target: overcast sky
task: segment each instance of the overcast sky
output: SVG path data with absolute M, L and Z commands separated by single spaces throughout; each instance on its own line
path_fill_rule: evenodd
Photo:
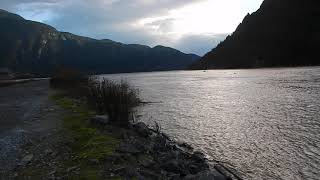
M 42 22 L 51 25 L 59 30 L 99 39 L 109 39 L 125 43 L 131 43 L 148 45 L 153 47 L 158 44 L 175 48 L 187 53 L 194 53 L 201 55 L 209 51 L 213 48 L 230 33 L 232 33 L 247 13 L 251 13 L 257 10 L 261 4 L 263 0 L 0 0 L 0 8 L 16 13 L 27 19 Z

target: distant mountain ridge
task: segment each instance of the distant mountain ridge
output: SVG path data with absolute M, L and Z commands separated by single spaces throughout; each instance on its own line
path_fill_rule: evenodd
M 230 68 L 245 68 L 268 67 L 291 66 L 297 66 L 320 65 L 319 51 L 320 47 L 320 0 L 265 0 L 262 4 L 259 10 L 251 15 L 247 15 L 232 35 L 228 37 L 214 49 L 208 53 L 199 61 L 193 64 L 189 69 L 207 69 Z
M 130 44 L 128 45 L 106 39 L 100 40 L 79 36 L 70 33 L 57 31 L 55 28 L 42 23 L 26 20 L 20 16 L 0 9 L 0 67 L 8 67 L 12 70 L 18 72 L 48 75 L 52 74 L 58 67 L 67 67 L 77 69 L 84 72 L 97 74 L 102 73 L 118 73 L 129 72 L 152 71 L 175 70 L 185 69 L 189 65 L 199 58 L 197 55 L 183 53 L 173 48 L 158 46 L 151 48 L 147 46 Z

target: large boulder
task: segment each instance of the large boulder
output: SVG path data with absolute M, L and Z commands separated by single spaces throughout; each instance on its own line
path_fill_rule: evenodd
M 134 125 L 135 131 L 139 133 L 141 136 L 146 137 L 147 137 L 151 134 L 153 133 L 151 131 L 146 124 L 142 122 L 140 122 L 135 124 Z

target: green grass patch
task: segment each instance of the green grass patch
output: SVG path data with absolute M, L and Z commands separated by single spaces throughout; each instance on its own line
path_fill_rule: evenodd
M 66 110 L 66 112 L 63 118 L 65 129 L 67 130 L 67 134 L 72 136 L 74 140 L 72 144 L 70 145 L 72 150 L 73 156 L 74 158 L 65 166 L 71 166 L 76 165 L 80 166 L 81 172 L 80 179 L 102 179 L 98 169 L 99 169 L 100 165 L 90 165 L 90 160 L 97 160 L 102 163 L 106 157 L 112 155 L 120 141 L 120 140 L 114 137 L 102 133 L 97 129 L 90 126 L 89 119 L 96 114 L 88 109 L 87 104 L 80 101 L 63 95 L 61 93 L 50 96 L 50 99 L 60 106 Z

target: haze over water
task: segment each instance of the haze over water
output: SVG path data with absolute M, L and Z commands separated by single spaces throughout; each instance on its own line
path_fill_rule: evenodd
M 312 68 L 294 68 L 272 69 L 242 70 L 183 71 L 106 75 L 107 78 L 117 80 L 124 78 L 132 85 L 140 89 L 140 96 L 144 101 L 157 103 L 147 104 L 139 108 L 138 114 L 140 120 L 152 125 L 155 120 L 161 125 L 164 132 L 168 133 L 171 137 L 188 143 L 207 154 L 209 160 L 222 162 L 226 166 L 235 170 L 243 179 L 319 179 L 320 173 L 320 67 Z

